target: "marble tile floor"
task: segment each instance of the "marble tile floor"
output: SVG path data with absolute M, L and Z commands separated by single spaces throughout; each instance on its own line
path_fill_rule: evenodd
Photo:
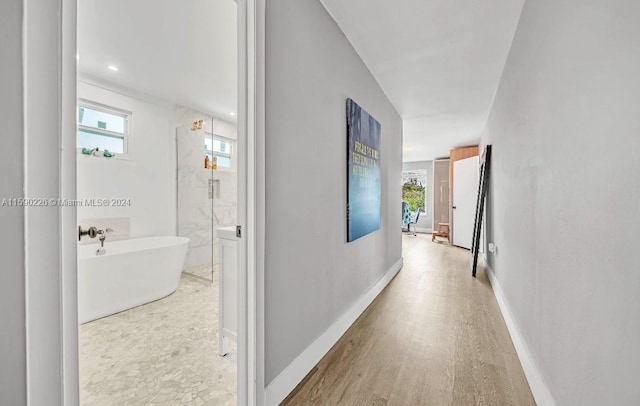
M 236 375 L 236 347 L 232 343 L 231 353 L 225 357 L 220 357 L 217 352 L 218 340 L 218 273 L 214 267 L 214 284 L 211 283 L 211 268 L 197 268 L 183 273 L 179 287 L 171 296 L 101 319 L 80 326 L 80 392 L 82 406 L 163 405 L 235 405 L 237 388 Z

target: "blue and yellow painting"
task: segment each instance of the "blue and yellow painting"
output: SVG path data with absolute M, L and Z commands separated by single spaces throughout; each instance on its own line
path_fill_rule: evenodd
M 347 99 L 348 165 L 348 176 L 347 231 L 348 243 L 380 229 L 381 213 L 381 189 L 380 156 L 381 125 L 363 109 L 351 99 Z

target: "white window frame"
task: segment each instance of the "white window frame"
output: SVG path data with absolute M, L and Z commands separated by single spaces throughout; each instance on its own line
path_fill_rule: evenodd
M 229 144 L 231 149 L 231 153 L 225 153 L 208 149 L 205 149 L 207 155 L 215 156 L 215 155 L 227 157 L 231 160 L 231 165 L 230 168 L 217 166 L 217 170 L 226 171 L 234 171 L 236 167 L 235 153 L 236 147 L 236 140 L 231 138 L 226 137 L 221 135 L 208 132 L 205 132 L 205 138 L 220 141 Z
M 123 153 L 116 153 L 115 158 L 127 158 L 130 156 L 129 143 L 132 113 L 128 111 L 109 106 L 99 103 L 83 99 L 78 99 L 77 114 L 80 108 L 87 108 L 98 111 L 122 117 L 124 118 L 124 133 L 120 133 L 85 125 L 81 125 L 79 122 L 79 116 L 76 117 L 76 121 L 78 132 L 81 130 L 89 131 L 100 134 L 105 136 L 119 138 L 123 140 Z M 82 150 L 82 146 L 77 145 L 78 151 Z

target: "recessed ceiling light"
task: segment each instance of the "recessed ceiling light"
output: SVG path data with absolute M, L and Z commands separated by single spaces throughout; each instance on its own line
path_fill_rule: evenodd
M 113 65 L 108 65 L 108 69 L 112 71 L 117 71 L 119 70 L 117 66 Z
M 234 116 L 237 114 L 234 112 L 230 112 L 229 114 L 230 116 Z

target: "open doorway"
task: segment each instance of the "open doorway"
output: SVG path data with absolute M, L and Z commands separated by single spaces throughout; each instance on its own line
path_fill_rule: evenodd
M 418 168 L 412 169 L 404 168 L 402 175 L 402 191 L 403 213 L 403 225 L 409 234 L 414 234 L 417 232 L 429 232 L 428 228 L 430 225 L 426 220 L 430 214 L 427 210 L 428 199 L 427 198 L 428 182 L 427 184 L 428 174 L 427 169 L 423 168 Z
M 78 224 L 83 235 L 78 246 L 78 284 L 80 404 L 170 404 L 176 402 L 195 404 L 236 404 L 237 395 L 238 357 L 233 328 L 233 314 L 224 315 L 220 304 L 235 300 L 238 309 L 238 286 L 220 283 L 223 244 L 219 238 L 235 239 L 221 230 L 238 224 L 239 195 L 237 157 L 242 144 L 237 142 L 238 87 L 238 7 L 233 0 L 192 1 L 115 1 L 95 0 L 78 2 L 78 139 L 77 170 Z

